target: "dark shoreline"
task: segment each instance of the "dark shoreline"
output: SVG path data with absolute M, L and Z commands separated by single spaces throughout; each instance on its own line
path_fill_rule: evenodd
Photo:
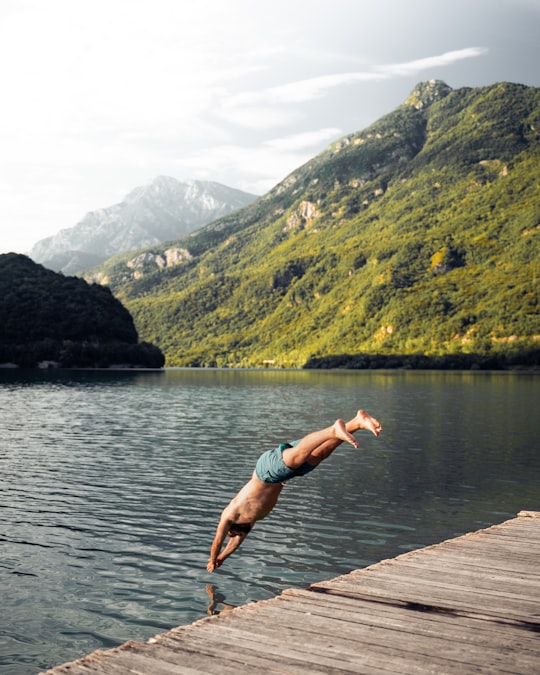
M 0 344 L 0 367 L 5 368 L 55 369 L 60 368 L 66 369 L 83 368 L 95 369 L 112 368 L 142 368 L 159 369 L 163 367 L 165 362 L 165 357 L 159 348 L 149 343 L 143 342 L 130 343 L 119 341 L 94 341 L 56 340 L 47 338 L 42 340 L 19 344 Z
M 387 369 L 434 370 L 534 370 L 540 369 L 540 350 L 536 349 L 509 355 L 503 354 L 481 355 L 472 353 L 468 354 L 461 353 L 436 356 L 427 356 L 423 354 L 402 355 L 360 354 L 345 354 L 313 358 L 307 361 L 302 369 L 343 369 L 354 370 Z
M 540 372 L 540 348 L 512 354 L 495 354 L 487 355 L 462 353 L 432 356 L 421 354 L 398 355 L 394 354 L 342 354 L 311 358 L 302 366 L 295 368 L 281 368 L 277 365 L 272 366 L 230 367 L 218 368 L 229 370 L 370 370 L 483 371 Z M 137 369 L 148 370 L 179 369 L 173 366 L 167 366 L 161 352 L 152 345 L 141 343 L 134 345 L 117 344 L 111 345 L 84 345 L 72 343 L 68 359 L 66 353 L 38 354 L 31 344 L 26 352 L 23 344 L 11 349 L 11 356 L 17 357 L 0 359 L 0 370 L 30 369 L 41 370 L 130 370 Z M 192 365 L 179 368 L 191 370 L 211 370 L 215 367 Z

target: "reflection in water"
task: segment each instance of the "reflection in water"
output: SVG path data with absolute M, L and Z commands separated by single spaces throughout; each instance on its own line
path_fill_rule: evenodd
M 175 370 L 161 373 L 123 372 L 0 372 L 0 518 L 2 609 L 0 616 L 0 670 L 3 675 L 24 675 L 130 639 L 140 640 L 206 615 L 209 605 L 207 584 L 216 584 L 217 610 L 271 597 L 286 588 L 316 583 L 391 556 L 512 517 L 521 509 L 539 510 L 538 375 L 493 373 L 336 372 Z M 343 445 L 313 473 L 288 483 L 273 514 L 256 526 L 239 551 L 211 576 L 204 569 L 220 511 L 250 476 L 259 453 L 356 411 L 360 405 L 382 421 L 383 435 L 359 434 L 360 451 Z
M 215 586 L 209 582 L 206 586 L 206 591 L 209 598 L 209 602 L 207 610 L 207 613 L 211 615 L 216 615 L 228 610 L 234 609 L 235 606 L 225 603 L 225 596 L 216 590 Z

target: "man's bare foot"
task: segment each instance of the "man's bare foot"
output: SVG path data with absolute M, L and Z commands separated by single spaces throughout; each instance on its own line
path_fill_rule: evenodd
M 371 431 L 377 438 L 382 430 L 381 424 L 373 417 L 363 410 L 358 410 L 355 420 L 357 423 L 359 429 L 365 429 Z
M 341 440 L 349 443 L 356 448 L 360 447 L 354 436 L 347 431 L 345 423 L 342 419 L 337 419 L 333 426 L 337 438 Z

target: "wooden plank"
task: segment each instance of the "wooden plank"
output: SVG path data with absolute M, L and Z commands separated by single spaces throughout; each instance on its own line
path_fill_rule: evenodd
M 330 648 L 325 649 L 324 638 L 327 621 L 323 621 L 317 628 L 315 639 L 312 643 L 303 626 L 303 619 L 298 617 L 298 639 L 292 639 L 290 633 L 281 631 L 279 625 L 263 621 L 262 629 L 252 640 L 250 634 L 257 625 L 252 621 L 244 622 L 248 630 L 240 631 L 231 626 L 230 620 L 219 625 L 214 623 L 204 634 L 187 633 L 181 641 L 181 656 L 189 660 L 190 654 L 201 656 L 201 652 L 214 653 L 217 659 L 231 660 L 235 665 L 235 672 L 324 673 L 341 674 L 363 672 L 428 672 L 435 667 L 439 668 L 438 672 L 463 672 L 465 662 L 475 666 L 467 672 L 493 672 L 493 667 L 501 663 L 500 650 L 487 651 L 483 648 L 475 654 L 469 651 L 455 648 L 451 653 L 445 646 L 443 658 L 438 651 L 423 650 L 424 656 L 429 656 L 430 668 L 418 661 L 411 670 L 410 664 L 417 652 L 408 636 L 404 643 L 405 651 L 394 638 L 389 646 L 388 635 L 383 633 L 376 642 L 374 637 L 365 636 L 363 641 L 339 630 L 328 638 Z M 141 659 L 125 658 L 123 664 L 136 672 L 154 672 L 140 669 L 144 664 Z M 514 672 L 524 672 L 536 661 L 521 654 Z M 214 660 L 214 671 L 209 664 L 207 672 L 223 672 Z M 274 637 L 269 636 L 270 626 L 274 631 Z M 514 663 L 505 658 L 505 662 L 510 666 Z
M 282 642 L 275 649 L 260 638 L 251 639 L 245 634 L 232 634 L 226 630 L 223 634 L 215 627 L 210 631 L 188 632 L 170 650 L 180 659 L 186 659 L 186 663 L 192 668 L 192 658 L 197 659 L 204 673 L 222 673 L 224 664 L 229 668 L 233 665 L 233 670 L 227 672 L 241 673 L 264 672 L 282 673 L 286 672 L 307 674 L 319 672 L 334 675 L 344 675 L 351 672 L 348 662 L 342 668 L 338 657 L 334 658 L 314 655 L 309 652 L 303 652 Z M 132 655 L 124 661 L 132 669 L 137 667 L 137 655 Z M 153 671 L 142 670 L 144 673 Z
M 284 616 L 282 603 L 252 612 L 243 612 L 228 616 L 226 622 L 208 624 L 204 634 L 205 643 L 217 641 L 235 651 L 238 644 L 244 651 L 247 645 L 291 659 L 307 659 L 309 664 L 320 666 L 330 663 L 341 669 L 350 668 L 355 661 L 355 654 L 366 649 L 372 654 L 387 659 L 390 651 L 400 662 L 405 658 L 411 658 L 418 652 L 418 643 L 414 639 L 416 631 L 409 612 L 394 608 L 393 612 L 397 623 L 391 631 L 388 625 L 375 627 L 360 616 L 356 626 L 351 620 L 350 612 L 341 612 L 341 616 L 337 616 L 325 608 L 316 613 L 311 603 L 308 613 L 293 597 L 285 601 L 289 606 L 289 612 Z M 431 664 L 451 661 L 444 668 L 460 663 L 462 671 L 464 662 L 480 666 L 490 663 L 501 662 L 501 628 L 489 643 L 471 631 L 469 635 L 458 627 L 457 632 L 450 636 L 432 629 L 430 641 L 422 640 L 422 648 L 425 655 L 429 654 Z M 512 656 L 511 663 L 518 663 L 522 673 L 539 659 L 540 654 L 536 646 L 536 636 L 528 636 L 531 650 L 522 649 L 518 659 Z M 504 648 L 508 650 L 513 644 L 513 640 L 507 637 Z M 421 623 L 429 623 L 430 617 L 420 616 Z M 521 630 L 517 630 L 522 640 Z
M 534 614 L 540 600 L 540 585 L 526 581 L 497 585 L 492 582 L 487 575 L 483 577 L 478 574 L 467 574 L 456 570 L 454 574 L 449 567 L 445 573 L 440 571 L 422 570 L 417 574 L 405 565 L 400 564 L 395 566 L 386 566 L 366 568 L 361 575 L 354 571 L 346 576 L 326 582 L 320 582 L 312 586 L 319 588 L 350 589 L 368 593 L 373 589 L 383 587 L 397 587 L 408 600 L 413 600 L 411 596 L 418 592 L 424 597 L 426 593 L 433 592 L 435 597 L 445 596 L 451 600 L 451 594 L 463 592 L 479 595 L 503 597 L 527 604 L 531 604 L 531 609 Z
M 450 609 L 502 613 L 509 613 L 513 619 L 520 619 L 526 622 L 539 623 L 537 608 L 540 601 L 540 587 L 535 578 L 538 569 L 537 558 L 528 554 L 524 556 L 512 551 L 514 570 L 513 579 L 508 574 L 503 582 L 484 570 L 494 567 L 493 552 L 515 548 L 516 544 L 501 536 L 501 532 L 509 529 L 514 524 L 522 526 L 523 518 L 433 546 L 404 554 L 390 561 L 386 561 L 316 586 L 378 596 Z M 472 550 L 482 555 L 484 573 L 472 574 L 458 567 L 441 568 L 441 556 L 450 549 L 456 552 L 456 548 L 464 557 Z M 418 574 L 414 570 L 415 564 L 427 567 Z M 538 532 L 538 520 L 531 519 L 527 526 L 533 525 Z M 474 547 L 483 541 L 484 547 L 480 552 Z M 531 548 L 527 542 L 527 552 Z
M 466 557 L 444 556 L 441 552 L 440 556 L 406 560 L 401 561 L 399 567 L 404 575 L 415 576 L 423 576 L 436 579 L 444 575 L 451 574 L 453 579 L 459 579 L 461 583 L 481 583 L 485 585 L 500 584 L 508 584 L 526 592 L 528 588 L 536 593 L 540 582 L 540 572 L 502 569 L 486 562 L 482 565 L 475 564 Z
M 448 640 L 452 642 L 461 642 L 473 647 L 498 649 L 503 645 L 507 647 L 512 646 L 515 636 L 519 635 L 525 650 L 536 658 L 540 657 L 540 647 L 536 634 L 517 628 L 509 635 L 508 626 L 491 625 L 482 627 L 483 621 L 451 617 L 409 611 L 394 607 L 388 608 L 365 602 L 357 603 L 356 612 L 333 602 L 314 603 L 308 595 L 295 598 L 288 598 L 285 610 L 289 614 L 283 614 L 284 606 L 277 606 L 257 615 L 257 623 L 263 620 L 265 627 L 265 639 L 274 634 L 278 639 L 285 634 L 292 639 L 301 639 L 311 633 L 318 648 L 329 638 L 334 645 L 335 641 L 359 640 L 363 633 L 368 632 L 372 635 L 379 633 L 382 646 L 386 646 L 390 640 L 395 645 L 396 635 L 403 637 L 407 645 L 411 645 L 411 638 L 421 634 L 437 642 Z M 242 626 L 247 630 L 258 631 L 251 617 L 239 614 L 230 625 L 234 627 Z M 279 617 L 286 617 L 285 629 Z
M 408 626 L 416 626 L 415 630 L 430 632 L 434 631 L 438 636 L 442 632 L 462 635 L 463 639 L 474 642 L 494 636 L 497 641 L 503 641 L 509 625 L 519 625 L 519 623 L 506 620 L 498 622 L 494 621 L 487 622 L 483 616 L 468 616 L 463 613 L 458 614 L 454 613 L 425 611 L 420 609 L 406 608 L 390 604 L 374 603 L 369 600 L 328 595 L 320 596 L 320 594 L 307 591 L 294 590 L 286 593 L 283 598 L 293 595 L 299 599 L 296 610 L 315 614 L 328 612 L 352 623 L 357 622 L 385 626 L 399 626 L 401 630 L 403 621 Z M 535 632 L 531 631 L 527 634 L 532 641 L 532 645 L 540 652 L 540 643 Z
M 429 658 L 430 668 L 439 665 L 443 671 L 459 668 L 462 673 L 465 666 L 485 667 L 488 663 L 491 668 L 496 664 L 500 667 L 504 664 L 517 666 L 517 672 L 522 672 L 538 663 L 538 654 L 530 655 L 524 653 L 512 654 L 510 659 L 506 658 L 499 645 L 483 645 L 479 648 L 467 643 L 454 641 L 439 637 L 423 638 L 421 642 L 414 639 L 414 634 L 395 631 L 390 635 L 388 630 L 369 628 L 363 625 L 361 631 L 351 631 L 346 622 L 340 621 L 337 627 L 332 627 L 333 621 L 327 618 L 317 622 L 317 636 L 312 642 L 306 643 L 305 620 L 299 619 L 298 631 L 301 635 L 294 640 L 289 631 L 286 637 L 280 630 L 273 636 L 270 630 L 271 624 L 264 624 L 263 636 L 258 631 L 254 636 L 250 631 L 252 624 L 246 625 L 246 630 L 242 630 L 230 623 L 213 626 L 212 634 L 206 634 L 206 639 L 216 639 L 218 631 L 222 633 L 222 645 L 234 650 L 241 645 L 243 655 L 248 647 L 256 654 L 261 651 L 280 662 L 284 659 L 286 663 L 303 661 L 308 669 L 325 668 L 324 672 L 350 671 L 369 662 L 373 665 L 387 664 L 391 658 L 400 663 L 413 662 L 419 653 Z
M 401 558 L 400 561 L 405 565 L 413 565 L 436 569 L 446 566 L 450 566 L 454 569 L 466 569 L 471 568 L 478 569 L 486 573 L 508 573 L 514 576 L 524 575 L 528 578 L 535 579 L 540 579 L 540 567 L 537 563 L 538 556 L 530 556 L 530 565 L 526 565 L 523 556 L 510 555 L 506 554 L 503 555 L 496 551 L 490 550 L 490 555 L 476 549 L 469 548 L 465 551 L 458 549 L 442 548 L 437 551 L 430 550 L 425 552 L 423 556 L 412 556 L 408 558 Z
M 252 668 L 256 666 L 273 667 L 279 672 L 287 672 L 294 666 L 295 671 L 333 673 L 337 674 L 350 672 L 352 664 L 365 662 L 365 656 L 361 654 L 345 654 L 336 648 L 328 650 L 318 645 L 319 637 L 317 637 L 317 647 L 307 644 L 304 635 L 302 640 L 293 641 L 285 638 L 283 633 L 271 639 L 268 634 L 267 627 L 263 621 L 255 633 L 233 627 L 230 623 L 211 626 L 211 630 L 203 633 L 199 636 L 190 638 L 190 642 L 204 639 L 205 644 L 216 645 L 216 651 L 222 654 L 233 653 L 235 658 Z
M 435 560 L 402 561 L 396 565 L 383 564 L 370 572 L 370 579 L 374 576 L 387 576 L 398 577 L 403 580 L 415 580 L 419 577 L 426 581 L 431 581 L 438 583 L 448 579 L 448 575 L 451 575 L 452 585 L 457 585 L 485 589 L 497 589 L 503 586 L 507 592 L 519 595 L 529 593 L 540 597 L 539 586 L 540 574 L 504 573 L 489 567 L 484 567 L 480 569 L 470 566 L 466 568 L 453 565 L 444 564 L 440 557 Z
M 397 580 L 388 581 L 372 578 L 370 583 L 364 583 L 358 584 L 356 580 L 352 580 L 348 583 L 342 581 L 339 586 L 330 587 L 325 585 L 318 586 L 318 588 L 333 588 L 338 591 L 351 593 L 360 592 L 363 597 L 370 597 L 385 598 L 389 601 L 418 605 L 443 611 L 464 610 L 470 612 L 497 617 L 505 616 L 529 624 L 540 625 L 540 617 L 538 613 L 538 602 L 524 597 L 512 596 L 508 594 L 484 591 L 480 592 L 473 588 L 467 589 L 462 589 L 456 586 L 446 585 L 444 588 L 435 584 L 426 584 L 420 578 L 416 585 L 410 585 L 406 588 Z
M 540 512 L 536 511 L 529 511 L 523 510 L 518 513 L 518 518 L 540 518 Z
M 398 557 L 304 589 L 290 589 L 277 598 L 248 605 L 167 632 L 143 644 L 131 642 L 111 650 L 97 652 L 85 658 L 47 671 L 47 675 L 170 675 L 286 673 L 293 675 L 371 675 L 442 673 L 515 673 L 521 675 L 540 672 L 540 571 L 537 562 L 540 551 L 540 514 L 520 514 L 516 519 Z

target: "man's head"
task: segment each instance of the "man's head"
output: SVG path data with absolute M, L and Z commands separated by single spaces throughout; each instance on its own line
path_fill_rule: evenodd
M 245 536 L 249 533 L 252 528 L 252 523 L 235 523 L 230 526 L 228 533 L 229 537 Z

